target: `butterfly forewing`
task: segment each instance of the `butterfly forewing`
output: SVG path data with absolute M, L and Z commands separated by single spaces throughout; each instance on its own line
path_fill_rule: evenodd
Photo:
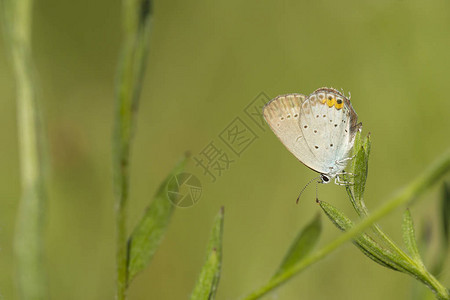
M 267 104 L 266 105 L 263 110 L 263 114 L 266 121 L 276 135 L 291 153 L 292 153 L 303 163 L 309 167 L 314 164 L 315 160 L 306 143 L 302 132 L 299 125 L 299 121 L 301 110 L 301 105 L 305 100 L 305 96 L 300 94 L 289 94 L 276 97 Z M 306 156 L 304 153 L 309 153 L 312 155 Z

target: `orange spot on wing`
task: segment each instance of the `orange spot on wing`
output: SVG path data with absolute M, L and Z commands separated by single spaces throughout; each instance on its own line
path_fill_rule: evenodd
M 339 100 L 336 100 L 335 108 L 339 110 L 340 109 L 344 106 L 344 101 L 341 99 L 337 99 Z
M 334 97 L 330 96 L 328 96 L 327 99 L 327 105 L 330 107 L 334 106 L 336 102 L 336 99 Z

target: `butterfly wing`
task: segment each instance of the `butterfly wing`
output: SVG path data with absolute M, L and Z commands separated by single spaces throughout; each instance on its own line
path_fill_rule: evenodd
M 317 160 L 313 153 L 306 142 L 304 135 L 300 127 L 299 119 L 300 119 L 302 103 L 304 103 L 306 96 L 299 94 L 280 95 L 267 103 L 263 109 L 263 114 L 266 121 L 279 139 L 294 156 L 307 166 L 316 171 L 320 171 L 316 169 L 317 164 Z
M 322 88 L 317 90 L 308 97 L 300 94 L 291 94 L 279 96 L 270 101 L 263 109 L 263 114 L 266 121 L 277 136 L 290 152 L 294 154 L 303 164 L 319 173 L 333 175 L 342 171 L 345 167 L 345 162 L 353 146 L 356 133 L 361 129 L 361 124 L 357 122 L 357 115 L 348 99 L 337 90 L 329 88 Z
M 354 109 L 353 108 L 349 99 L 345 98 L 345 107 L 347 108 L 348 112 L 348 126 L 347 130 L 349 133 L 349 141 L 343 152 L 342 152 L 344 156 L 348 157 L 353 147 L 355 139 L 357 132 L 361 132 L 362 130 L 362 123 L 358 121 L 358 117 Z
M 313 93 L 303 102 L 300 117 L 300 127 L 308 147 L 313 153 L 316 160 L 315 169 L 321 173 L 333 175 L 342 171 L 347 163 L 343 163 L 348 157 L 350 150 L 352 149 L 356 132 L 360 130 L 361 124 L 357 124 L 357 116 L 348 99 L 338 91 L 330 88 L 321 88 Z

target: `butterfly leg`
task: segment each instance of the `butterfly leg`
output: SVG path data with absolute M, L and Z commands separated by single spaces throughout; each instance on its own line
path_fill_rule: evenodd
M 355 177 L 356 175 L 356 174 L 348 172 L 347 173 L 344 169 L 342 172 L 338 173 L 336 173 L 337 176 L 342 175 L 348 176 L 351 177 Z
M 354 185 L 354 182 L 348 180 L 351 178 L 354 178 L 355 176 L 356 175 L 352 173 L 348 173 L 344 171 L 345 172 L 339 173 L 337 173 L 335 179 L 335 184 L 339 185 L 343 185 L 348 186 Z
M 335 178 L 335 184 L 338 185 L 343 186 L 347 186 L 348 184 L 347 182 L 339 179 L 337 175 Z
M 350 157 L 337 161 L 334 162 L 338 165 L 346 165 L 348 161 L 353 160 L 351 159 L 355 158 L 356 154 L 354 156 Z

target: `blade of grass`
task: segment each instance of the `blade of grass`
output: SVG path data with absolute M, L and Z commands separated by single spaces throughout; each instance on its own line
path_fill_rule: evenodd
M 223 220 L 224 222 L 224 209 L 222 207 L 214 222 L 213 228 L 207 249 L 207 259 L 202 269 L 196 284 L 190 298 L 192 300 L 203 300 L 214 299 L 220 277 L 221 268 L 222 252 Z
M 131 235 L 128 242 L 128 285 L 136 274 L 142 270 L 147 266 L 157 249 L 168 226 L 171 217 L 175 207 L 168 198 L 167 193 L 167 184 L 172 177 L 182 171 L 188 158 L 184 157 L 182 161 L 178 164 L 161 184 L 153 200 L 147 209 L 145 213 Z
M 437 254 L 433 255 L 432 266 L 429 271 L 438 278 L 443 275 L 443 271 L 447 266 L 448 262 L 446 262 L 449 251 L 450 229 L 450 184 L 447 182 L 443 182 L 443 191 L 439 208 L 438 209 L 441 215 L 440 226 L 440 230 L 436 228 L 432 230 L 437 231 L 439 238 L 439 249 Z M 431 235 L 431 227 L 427 231 L 426 229 L 427 236 Z M 422 241 L 422 245 L 429 245 L 428 239 L 427 242 Z
M 402 226 L 403 232 L 403 236 L 404 242 L 409 252 L 410 257 L 417 263 L 421 265 L 423 265 L 416 241 L 415 234 L 414 226 L 411 214 L 408 208 L 404 213 Z
M 276 276 L 283 272 L 290 267 L 307 255 L 314 247 L 316 245 L 321 232 L 321 225 L 320 216 L 318 213 L 315 218 L 307 225 L 301 230 L 296 238 L 292 244 L 281 264 L 274 276 Z
M 21 200 L 19 204 L 14 244 L 17 275 L 18 293 L 22 299 L 47 299 L 48 294 L 46 274 L 43 261 L 44 253 L 43 239 L 45 216 L 44 208 L 46 199 L 44 190 L 43 137 L 41 130 L 35 83 L 33 75 L 33 66 L 31 54 L 31 42 L 32 0 L 2 0 L 3 25 L 11 48 L 12 60 L 16 79 L 18 134 L 21 170 Z
M 442 237 L 444 245 L 445 250 L 447 250 L 450 242 L 450 187 L 450 183 L 448 182 L 444 182 L 443 187 L 443 193 L 441 201 L 441 210 L 442 218 L 441 216 L 442 233 Z
M 116 85 L 116 99 L 115 124 L 113 140 L 113 162 L 114 184 L 116 203 L 116 247 L 117 281 L 116 299 L 125 299 L 125 293 L 128 280 L 127 267 L 127 243 L 128 235 L 126 227 L 126 215 L 129 185 L 129 162 L 131 143 L 138 106 L 138 101 L 142 83 L 148 49 L 149 33 L 151 21 L 151 0 L 123 0 L 123 16 L 124 38 Z
M 377 221 L 399 207 L 406 204 L 412 200 L 418 197 L 428 188 L 437 181 L 445 174 L 450 171 L 450 151 L 447 151 L 446 153 L 410 184 L 404 188 L 390 199 L 380 208 L 373 213 L 368 217 L 362 220 L 360 223 L 344 233 L 336 239 L 317 251 L 309 255 L 281 274 L 273 278 L 266 284 L 250 294 L 244 299 L 257 299 L 280 285 L 285 283 L 290 279 L 311 265 L 325 257 L 343 244 L 359 235 Z

